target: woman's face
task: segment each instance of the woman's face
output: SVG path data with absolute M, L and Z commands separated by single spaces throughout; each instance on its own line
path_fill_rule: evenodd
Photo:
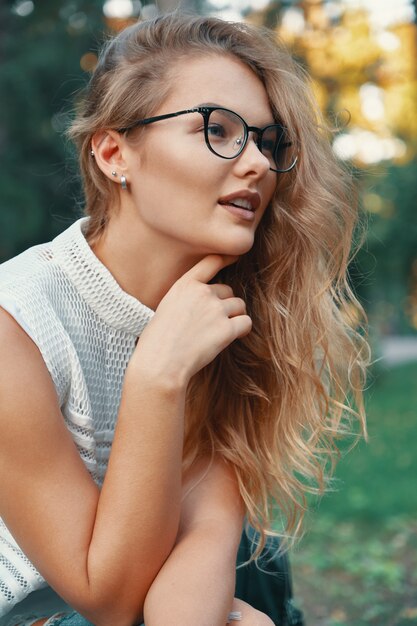
M 205 142 L 203 118 L 200 113 L 193 113 L 153 123 L 143 129 L 136 144 L 127 153 L 128 169 L 127 174 L 135 213 L 140 225 L 157 245 L 168 245 L 187 254 L 198 255 L 213 253 L 242 255 L 252 247 L 256 228 L 274 192 L 278 175 L 270 170 L 268 160 L 258 149 L 251 135 L 244 150 L 237 158 L 230 160 L 223 159 L 210 152 Z M 210 55 L 179 62 L 170 76 L 174 86 L 169 97 L 153 115 L 170 113 L 203 105 L 215 105 L 236 111 L 250 126 L 264 127 L 274 121 L 264 86 L 252 70 L 235 58 L 221 55 Z M 252 211 L 237 208 L 235 204 L 242 204 L 242 200 L 251 203 Z

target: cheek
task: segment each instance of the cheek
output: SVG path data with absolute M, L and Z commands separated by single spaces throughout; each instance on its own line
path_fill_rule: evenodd
M 199 159 L 193 159 L 188 152 L 180 151 L 173 151 L 167 148 L 167 150 L 163 150 L 153 151 L 146 160 L 141 170 L 144 181 L 148 182 L 154 190 L 155 194 L 171 194 L 172 201 L 178 193 L 182 195 L 198 187 L 198 183 L 202 183 L 204 179 L 201 174 L 202 170 Z
M 204 180 L 209 176 L 216 176 L 227 170 L 224 166 L 227 162 L 211 153 L 206 144 L 202 133 L 184 133 L 179 131 L 168 133 L 157 143 L 150 145 L 145 156 L 149 166 L 154 167 L 161 171 L 162 167 L 167 168 L 178 177 L 188 176 L 191 181 L 198 178 L 201 184 L 204 184 Z
M 138 174 L 137 183 L 134 190 L 135 199 L 134 200 L 142 220 L 153 228 L 172 234 L 178 230 L 189 229 L 206 210 L 208 203 L 212 203 L 209 195 L 210 189 L 203 175 L 201 166 L 187 167 L 177 161 L 173 163 L 162 156 L 159 161 L 149 159 L 145 168 L 142 167 Z

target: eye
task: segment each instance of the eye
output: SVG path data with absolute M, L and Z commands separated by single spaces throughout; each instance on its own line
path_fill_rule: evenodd
M 226 136 L 226 131 L 223 125 L 216 123 L 210 123 L 207 128 L 207 131 L 208 135 L 214 138 L 225 138 Z
M 292 144 L 288 142 L 286 134 L 282 128 L 277 126 L 272 126 L 265 129 L 262 139 L 262 151 L 272 154 L 276 154 L 279 152 L 285 151 Z

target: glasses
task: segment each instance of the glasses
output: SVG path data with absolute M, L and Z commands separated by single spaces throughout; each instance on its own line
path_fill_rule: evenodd
M 118 133 L 125 133 L 139 126 L 144 126 L 159 121 L 192 113 L 198 113 L 202 115 L 204 122 L 204 134 L 206 144 L 210 151 L 220 158 L 233 159 L 239 156 L 246 146 L 250 132 L 254 133 L 256 146 L 268 160 L 272 171 L 280 173 L 288 172 L 296 165 L 298 157 L 296 146 L 290 137 L 287 128 L 279 124 L 273 124 L 260 128 L 248 125 L 240 115 L 228 109 L 220 107 L 204 106 L 152 117 L 137 121 L 127 127 L 118 129 Z

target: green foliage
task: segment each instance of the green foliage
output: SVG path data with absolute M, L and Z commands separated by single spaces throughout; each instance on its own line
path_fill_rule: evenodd
M 415 489 L 415 478 L 417 474 L 417 417 L 416 413 L 417 403 L 417 364 L 412 364 L 391 370 L 382 370 L 375 381 L 371 381 L 366 400 L 368 417 L 369 443 L 362 442 L 342 459 L 337 470 L 335 487 L 337 491 L 324 498 L 320 505 L 318 516 L 330 514 L 341 522 L 354 516 L 375 524 L 395 512 L 400 515 L 417 516 L 417 489 Z
M 414 594 L 417 584 L 417 522 L 399 517 L 383 520 L 374 528 L 351 522 L 337 523 L 328 516 L 315 521 L 314 527 L 293 558 L 293 570 L 295 578 L 296 598 L 305 611 L 307 623 L 324 626 L 361 625 L 392 626 L 402 624 L 417 624 L 417 601 Z
M 416 451 L 417 447 L 417 386 L 417 363 L 381 373 L 368 392 L 369 444 L 362 443 L 341 460 L 337 472 L 338 490 L 324 498 L 310 518 L 306 535 L 294 555 L 293 562 L 297 598 L 305 609 L 307 622 L 319 626 L 371 625 L 380 626 L 417 625 L 417 493 L 415 486 L 417 471 Z

